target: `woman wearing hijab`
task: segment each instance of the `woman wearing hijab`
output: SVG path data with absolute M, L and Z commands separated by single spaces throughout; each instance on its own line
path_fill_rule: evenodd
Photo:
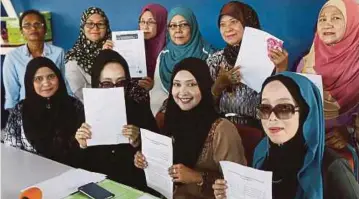
M 201 198 L 205 199 L 214 198 L 211 184 L 220 174 L 219 161 L 224 160 L 234 161 L 240 164 L 246 165 L 246 160 L 244 155 L 244 151 L 240 137 L 235 126 L 227 120 L 220 117 L 216 112 L 213 105 L 213 99 L 210 90 L 212 83 L 206 62 L 198 58 L 186 58 L 178 63 L 174 69 L 170 86 L 171 95 L 169 96 L 167 108 L 165 115 L 165 123 L 164 132 L 167 136 L 171 136 L 174 140 L 173 149 L 174 165 L 169 170 L 169 174 L 177 184 L 175 191 L 174 198 L 184 198 L 188 199 L 197 198 Z M 138 151 L 135 157 L 135 163 L 136 167 L 143 169 L 147 166 L 144 156 Z
M 139 138 L 140 128 L 147 129 L 154 132 L 158 132 L 157 124 L 152 114 L 149 106 L 138 103 L 129 90 L 131 82 L 129 80 L 131 79 L 127 62 L 121 55 L 114 51 L 107 49 L 100 52 L 92 68 L 92 88 L 103 88 L 124 87 L 125 91 L 125 97 L 127 120 L 128 124 L 118 130 L 122 130 L 122 134 L 130 139 L 130 144 L 107 145 L 87 147 L 87 139 L 91 139 L 91 127 L 85 123 L 80 127 L 76 133 L 76 138 L 79 143 L 80 147 L 84 149 L 83 166 L 87 169 L 92 171 L 106 174 L 111 179 L 121 183 L 139 188 L 143 188 L 144 183 L 143 172 L 134 167 L 133 162 L 133 158 L 136 148 L 139 144 Z
M 321 75 L 323 79 L 324 97 L 324 106 L 326 134 L 326 144 L 332 148 L 340 149 L 346 146 L 348 142 L 352 144 L 358 143 L 359 137 L 359 64 L 359 5 L 353 0 L 330 0 L 322 8 L 319 15 L 317 25 L 317 30 L 312 47 L 308 55 L 304 57 L 297 70 L 298 72 Z M 348 133 L 354 130 L 354 133 Z
M 245 27 L 250 27 L 260 29 L 260 23 L 257 14 L 253 8 L 247 4 L 236 1 L 231 1 L 223 6 L 220 12 L 218 20 L 218 24 L 223 40 L 228 44 L 225 48 L 215 53 L 207 59 L 212 78 L 215 82 L 212 88 L 212 93 L 217 102 L 218 111 L 223 115 L 230 114 L 229 119 L 236 124 L 241 125 L 245 125 L 249 127 L 259 127 L 259 122 L 256 118 L 256 113 L 255 108 L 259 103 L 259 93 L 250 88 L 246 85 L 240 82 L 240 77 L 239 66 L 234 66 L 241 46 L 241 43 Z M 286 70 L 288 62 L 288 54 L 283 48 L 283 51 L 272 49 L 269 53 L 270 58 L 276 67 L 276 71 L 281 71 Z
M 17 104 L 11 113 L 4 132 L 4 143 L 8 145 L 32 152 L 65 164 L 73 165 L 73 155 L 78 147 L 74 137 L 76 130 L 84 120 L 84 112 L 82 103 L 76 99 L 68 95 L 66 89 L 64 80 L 58 67 L 50 59 L 43 57 L 37 57 L 30 61 L 26 67 L 25 78 L 25 85 L 26 97 Z
M 194 14 L 190 9 L 182 7 L 176 7 L 170 11 L 167 21 L 168 30 L 166 47 L 163 50 L 158 57 L 154 77 L 154 86 L 150 93 L 151 99 L 151 109 L 154 115 L 158 113 L 163 103 L 168 97 L 172 74 L 174 66 L 185 58 L 192 57 L 198 58 L 204 60 L 215 50 L 202 38 L 196 18 Z M 162 111 L 165 107 L 165 104 L 162 109 Z
M 258 107 L 258 115 L 264 130 L 267 135 L 256 148 L 254 158 L 254 168 L 273 172 L 272 187 L 273 199 L 286 199 L 290 198 L 303 199 L 308 198 L 323 199 L 337 199 L 341 198 L 354 199 L 359 197 L 359 186 L 346 160 L 337 155 L 334 151 L 325 147 L 324 139 L 325 131 L 323 111 L 323 105 L 321 95 L 316 86 L 307 78 L 297 74 L 288 72 L 284 72 L 268 78 L 264 83 L 262 89 L 261 103 Z M 226 198 L 225 191 L 226 188 L 224 180 L 217 180 L 213 187 L 217 199 L 221 199 Z
M 66 77 L 68 81 L 70 87 L 76 98 L 83 100 L 83 96 L 82 89 L 91 86 L 91 79 L 92 67 L 94 63 L 95 59 L 101 50 L 106 40 L 111 38 L 111 31 L 109 21 L 105 13 L 99 8 L 91 7 L 84 11 L 81 18 L 80 29 L 80 34 L 76 42 L 72 48 L 67 52 L 65 57 Z

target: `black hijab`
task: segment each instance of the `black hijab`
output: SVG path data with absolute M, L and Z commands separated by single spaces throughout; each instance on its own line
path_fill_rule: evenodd
M 309 107 L 300 93 L 300 89 L 296 83 L 291 78 L 281 75 L 277 75 L 269 78 L 264 82 L 262 89 L 269 83 L 276 80 L 280 81 L 288 90 L 298 106 L 300 115 L 299 120 L 299 127 L 295 136 L 288 141 L 280 145 L 274 143 L 269 140 L 269 154 L 264 162 L 263 167 L 264 170 L 273 171 L 273 199 L 280 199 L 295 198 L 297 190 L 299 183 L 297 179 L 297 175 L 299 171 L 303 166 L 304 160 L 307 150 L 303 133 L 303 125 L 306 119 L 309 112 Z
M 189 111 L 184 111 L 176 104 L 172 95 L 169 96 L 168 103 L 165 115 L 165 133 L 174 138 L 174 163 L 181 163 L 193 169 L 203 148 L 206 139 L 213 124 L 220 116 L 216 113 L 213 98 L 211 92 L 212 80 L 210 75 L 208 66 L 205 61 L 197 58 L 187 58 L 176 64 L 172 76 L 171 85 L 169 91 L 171 92 L 173 85 L 173 79 L 179 71 L 185 70 L 190 72 L 195 78 L 198 84 L 202 98 L 198 105 Z
M 74 137 L 77 129 L 85 119 L 83 113 L 77 113 L 74 103 L 75 99 L 69 96 L 66 89 L 65 83 L 60 71 L 54 63 L 49 59 L 45 57 L 37 57 L 30 61 L 26 67 L 25 78 L 25 85 L 26 97 L 23 104 L 23 110 L 22 114 L 23 118 L 23 125 L 26 138 L 39 154 L 52 159 L 62 162 L 67 159 L 71 149 L 75 143 Z M 43 67 L 46 67 L 52 70 L 58 78 L 58 89 L 52 97 L 45 98 L 36 93 L 34 86 L 34 77 L 38 69 Z
M 255 10 L 250 6 L 244 3 L 236 1 L 231 1 L 223 6 L 221 9 L 220 14 L 218 18 L 218 26 L 219 26 L 221 18 L 224 15 L 228 15 L 240 21 L 243 26 L 243 28 L 247 26 L 248 27 L 257 28 L 255 29 L 260 29 L 260 24 L 258 16 Z M 240 49 L 241 44 L 232 46 L 227 44 L 227 45 L 224 49 L 224 56 L 228 64 L 232 65 L 233 67 L 235 63 Z
M 92 88 L 98 88 L 100 83 L 100 76 L 102 71 L 107 63 L 111 62 L 115 62 L 121 64 L 123 69 L 125 73 L 125 77 L 127 82 L 124 89 L 125 94 L 126 112 L 127 116 L 128 124 L 132 124 L 138 127 L 147 129 L 155 132 L 159 132 L 157 125 L 150 108 L 149 104 L 143 103 L 138 102 L 132 94 L 131 90 L 134 86 L 130 76 L 129 67 L 127 62 L 120 54 L 115 51 L 108 49 L 101 51 L 97 57 L 94 63 L 92 70 L 92 74 L 91 78 Z

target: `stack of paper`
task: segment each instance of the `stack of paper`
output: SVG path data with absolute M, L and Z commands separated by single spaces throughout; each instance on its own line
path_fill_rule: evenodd
M 23 192 L 30 188 L 35 187 L 39 188 L 42 193 L 42 198 L 47 199 L 60 199 L 65 197 L 77 191 L 78 187 L 82 186 L 91 182 L 95 182 L 96 183 L 105 179 L 107 175 L 87 171 L 82 169 L 72 169 L 55 177 L 27 188 L 21 191 Z

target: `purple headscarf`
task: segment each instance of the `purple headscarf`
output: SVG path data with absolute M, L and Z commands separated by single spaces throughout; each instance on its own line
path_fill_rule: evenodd
M 168 13 L 166 9 L 162 6 L 158 4 L 148 4 L 142 9 L 140 17 L 141 17 L 144 12 L 149 11 L 151 12 L 155 19 L 157 23 L 157 33 L 155 37 L 151 39 L 145 41 L 146 54 L 147 72 L 148 76 L 152 78 L 154 77 L 154 72 L 155 70 L 157 57 L 164 47 L 166 42 L 166 29 L 167 15 Z

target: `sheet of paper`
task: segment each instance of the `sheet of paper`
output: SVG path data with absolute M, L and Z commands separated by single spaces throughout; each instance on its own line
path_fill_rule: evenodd
M 239 164 L 227 161 L 219 161 L 223 172 L 224 178 L 227 182 L 228 189 L 227 190 L 227 198 L 230 199 L 272 199 L 272 172 L 263 171 L 244 166 Z
M 268 55 L 268 49 L 273 48 L 281 50 L 283 45 L 283 41 L 275 37 L 264 31 L 249 27 L 245 27 L 242 41 L 240 50 L 236 61 L 235 66 L 240 66 L 241 82 L 260 93 L 262 85 L 266 78 L 270 76 L 275 68 L 274 63 L 270 59 Z
M 154 197 L 146 193 L 144 195 L 138 198 L 139 199 L 156 199 L 156 197 Z
M 106 89 L 102 88 L 84 88 L 83 91 L 85 112 L 86 122 L 91 126 L 92 138 L 87 140 L 87 146 L 104 145 L 113 145 L 123 143 L 129 143 L 129 139 L 122 135 L 122 126 L 127 124 L 126 108 L 124 94 L 124 89 L 121 87 L 117 88 L 110 88 Z
M 160 193 L 168 199 L 173 199 L 173 183 L 171 178 L 168 173 L 168 168 L 172 166 L 173 162 L 173 154 L 172 139 L 166 136 L 161 135 L 141 128 L 142 152 L 148 162 L 148 166 L 145 170 L 147 185 Z
M 321 94 L 322 100 L 324 103 L 323 88 L 323 84 L 322 77 L 321 75 L 313 74 L 297 73 L 298 74 L 306 77 L 314 83 L 312 84 L 315 84 L 319 90 Z
M 22 192 L 30 188 L 35 187 L 39 188 L 42 192 L 43 195 L 42 198 L 60 199 L 66 197 L 71 194 L 78 191 L 78 187 L 82 186 L 91 182 L 95 182 L 96 183 L 101 181 L 105 179 L 107 175 L 87 171 L 82 169 L 72 169 L 68 171 L 61 174 L 60 175 L 42 182 L 22 190 Z
M 146 57 L 145 50 L 144 35 L 143 31 L 136 30 L 134 31 L 118 31 L 112 32 L 112 40 L 114 43 L 114 47 L 113 49 L 123 56 L 127 62 L 130 70 L 130 74 L 132 78 L 139 78 L 146 77 L 147 75 Z

